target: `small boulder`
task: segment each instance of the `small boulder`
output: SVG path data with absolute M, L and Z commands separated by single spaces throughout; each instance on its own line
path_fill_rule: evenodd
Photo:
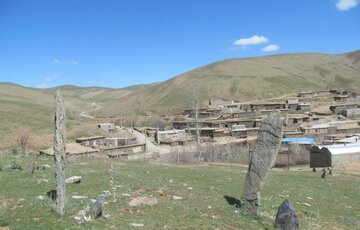
M 289 200 L 285 199 L 280 206 L 279 206 L 274 225 L 275 229 L 288 230 L 297 230 L 298 228 L 299 222 L 296 216 L 295 211 L 295 210 Z
M 72 184 L 70 183 L 76 184 L 80 183 L 82 178 L 81 176 L 73 176 L 71 177 L 66 179 L 65 182 L 65 183 Z
M 134 207 L 143 205 L 152 206 L 158 204 L 158 202 L 156 198 L 152 197 L 138 197 L 133 199 L 129 202 L 129 206 Z

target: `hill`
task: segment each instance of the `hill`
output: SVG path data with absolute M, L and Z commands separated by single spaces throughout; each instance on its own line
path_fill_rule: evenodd
M 99 116 L 115 116 L 121 114 L 129 114 L 135 111 L 152 110 L 159 110 L 176 107 L 184 107 L 188 106 L 189 88 L 197 86 L 205 104 L 209 98 L 225 98 L 243 101 L 262 99 L 301 91 L 347 87 L 359 89 L 360 83 L 360 51 L 355 51 L 350 53 L 338 55 L 333 55 L 314 53 L 292 54 L 285 54 L 253 58 L 244 58 L 224 60 L 201 67 L 177 76 L 166 81 L 155 85 L 150 85 L 134 90 L 121 100 L 112 101 L 103 105 L 102 109 L 96 112 Z

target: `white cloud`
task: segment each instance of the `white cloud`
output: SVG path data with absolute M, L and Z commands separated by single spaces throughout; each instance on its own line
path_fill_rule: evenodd
M 263 48 L 262 51 L 265 52 L 271 52 L 279 50 L 279 46 L 275 44 L 270 44 L 272 45 L 269 45 Z
M 43 83 L 37 86 L 36 87 L 36 88 L 40 88 L 44 89 L 45 88 L 49 88 L 49 85 L 47 83 Z
M 80 64 L 76 61 L 72 60 L 67 62 L 66 63 L 66 64 L 71 65 L 75 65 Z
M 257 45 L 262 43 L 266 43 L 270 40 L 264 36 L 253 35 L 252 37 L 247 38 L 243 38 L 236 40 L 233 44 L 233 45 L 238 46 L 242 46 L 244 47 L 250 45 Z
M 59 60 L 55 58 L 52 60 L 52 64 L 60 64 L 60 60 Z
M 336 7 L 341 11 L 345 11 L 357 6 L 359 2 L 359 0 L 337 0 Z

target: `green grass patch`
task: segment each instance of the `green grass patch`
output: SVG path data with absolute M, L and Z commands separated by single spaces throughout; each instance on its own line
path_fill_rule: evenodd
M 267 181 L 261 194 L 261 217 L 255 218 L 228 204 L 224 199 L 224 195 L 232 196 L 237 198 L 241 197 L 246 168 L 236 165 L 225 164 L 209 165 L 202 164 L 186 165 L 164 165 L 139 162 L 127 162 L 118 160 L 85 158 L 71 159 L 66 166 L 66 176 L 83 176 L 82 183 L 66 185 L 67 201 L 66 214 L 59 219 L 52 211 L 53 202 L 46 198 L 42 200 L 36 199 L 40 195 L 46 196 L 46 192 L 55 188 L 55 184 L 52 158 L 43 158 L 4 156 L 0 158 L 3 168 L 0 172 L 1 187 L 0 194 L 0 226 L 8 226 L 13 229 L 132 229 L 131 223 L 144 223 L 144 229 L 254 229 L 272 229 L 274 218 L 278 207 L 285 198 L 289 198 L 297 211 L 300 222 L 300 229 L 356 229 L 360 224 L 360 176 L 354 175 L 337 173 L 324 179 L 320 179 L 321 172 L 313 173 L 309 170 L 299 171 L 273 171 Z M 74 217 L 78 211 L 92 205 L 90 198 L 95 198 L 105 190 L 110 190 L 107 168 L 109 162 L 113 162 L 114 182 L 116 186 L 117 201 L 113 202 L 108 198 L 109 203 L 105 205 L 104 214 L 110 214 L 108 220 L 102 219 L 79 225 L 75 222 Z M 10 170 L 11 163 L 15 160 L 24 168 L 26 164 L 35 161 L 39 164 L 49 164 L 53 168 L 37 171 L 31 176 L 24 171 Z M 128 202 L 133 198 L 140 196 L 155 196 L 160 203 L 152 207 L 129 207 Z M 85 195 L 90 199 L 78 200 L 70 198 L 71 195 Z M 183 200 L 173 200 L 172 195 L 181 196 Z M 49 183 L 37 183 L 42 178 L 48 179 Z M 161 189 L 165 196 L 158 195 Z M 130 194 L 130 197 L 123 196 L 124 193 Z M 304 203 L 311 205 L 307 207 Z

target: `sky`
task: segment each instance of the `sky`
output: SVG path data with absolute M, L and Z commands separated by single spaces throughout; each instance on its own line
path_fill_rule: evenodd
M 360 0 L 178 0 L 25 0 L 0 0 L 0 82 L 12 82 L 26 86 L 42 88 L 70 84 L 81 86 L 99 86 L 119 88 L 137 84 L 144 84 L 164 81 L 192 69 L 225 59 L 262 56 L 283 53 L 318 52 L 332 54 L 343 53 L 360 49 Z

